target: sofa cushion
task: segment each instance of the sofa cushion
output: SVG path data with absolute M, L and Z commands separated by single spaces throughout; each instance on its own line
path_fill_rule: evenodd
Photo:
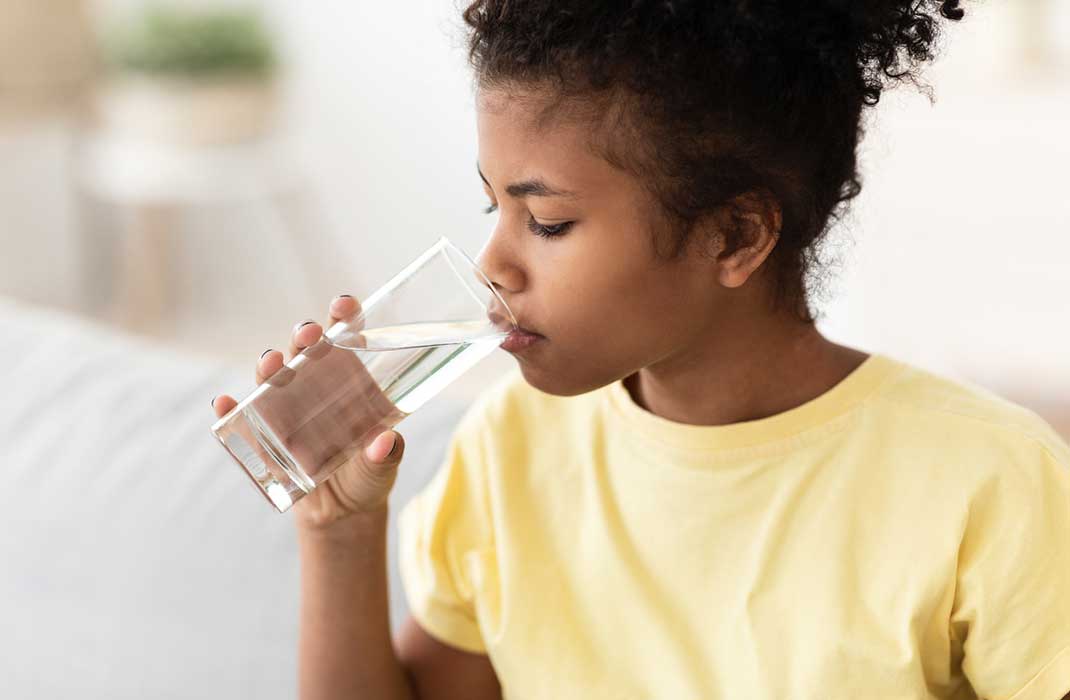
M 5 697 L 46 699 L 77 696 L 119 698 L 294 697 L 296 685 L 298 570 L 292 513 L 277 514 L 210 432 L 212 396 L 225 392 L 240 399 L 254 389 L 251 367 L 206 359 L 60 311 L 0 297 L 0 460 L 5 478 L 4 528 L 0 528 L 0 603 L 3 608 L 0 655 Z M 408 449 L 394 490 L 388 542 L 392 621 L 395 629 L 407 612 L 397 574 L 395 514 L 436 468 L 466 404 L 444 392 L 399 425 Z

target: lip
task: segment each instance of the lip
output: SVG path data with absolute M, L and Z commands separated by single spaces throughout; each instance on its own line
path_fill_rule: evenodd
M 521 327 L 511 332 L 502 342 L 499 347 L 507 351 L 512 352 L 523 350 L 533 345 L 544 338 L 542 335 L 525 330 Z

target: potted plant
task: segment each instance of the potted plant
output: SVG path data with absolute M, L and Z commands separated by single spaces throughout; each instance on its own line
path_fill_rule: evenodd
M 275 113 L 277 58 L 272 39 L 257 10 L 241 8 L 201 9 L 162 4 L 150 5 L 104 30 L 101 45 L 106 78 L 97 100 L 98 114 L 105 127 L 150 140 L 195 145 L 231 143 L 257 137 L 268 129 Z

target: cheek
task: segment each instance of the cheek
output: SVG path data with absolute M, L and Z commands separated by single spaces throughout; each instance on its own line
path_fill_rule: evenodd
M 672 275 L 653 275 L 648 267 L 626 264 L 626 260 L 608 260 L 603 252 L 600 264 L 564 270 L 551 278 L 552 299 L 547 301 L 554 313 L 559 332 L 580 346 L 589 348 L 601 354 L 630 355 L 649 342 L 664 314 L 679 312 L 679 300 L 674 295 Z
M 547 393 L 566 396 L 587 392 L 622 378 L 667 355 L 680 339 L 680 314 L 684 312 L 671 275 L 652 275 L 649 270 L 604 266 L 576 271 L 562 267 L 544 286 L 546 292 L 541 301 L 546 311 L 548 344 L 522 357 L 520 365 L 528 383 Z

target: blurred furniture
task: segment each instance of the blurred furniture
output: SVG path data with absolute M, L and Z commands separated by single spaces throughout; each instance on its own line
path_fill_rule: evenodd
M 0 145 L 4 152 L 5 172 L 0 178 L 0 244 L 7 254 L 9 265 L 0 271 L 5 291 L 73 306 L 75 296 L 61 251 L 70 247 L 62 225 L 71 169 L 70 136 L 88 116 L 93 85 L 99 72 L 92 3 L 88 0 L 0 0 Z M 51 164 L 53 172 L 42 172 Z
M 241 398 L 254 388 L 251 365 L 235 366 L 194 357 L 79 316 L 0 297 L 0 376 L 5 400 L 0 403 L 0 456 L 7 492 L 0 532 L 0 673 L 3 698 L 45 700 L 74 698 L 143 699 L 235 698 L 288 699 L 295 697 L 299 576 L 292 513 L 277 514 L 209 431 L 214 418 L 209 402 L 219 392 Z M 406 610 L 397 574 L 395 517 L 399 509 L 435 470 L 467 402 L 450 397 L 448 390 L 399 425 L 408 449 L 394 490 L 388 543 L 392 622 L 396 628 Z
M 99 201 L 113 206 L 119 213 L 120 240 L 111 263 L 112 283 L 104 317 L 127 330 L 152 334 L 165 330 L 171 318 L 172 293 L 183 278 L 175 272 L 175 251 L 185 212 L 192 207 L 213 207 L 250 202 L 261 205 L 284 232 L 284 241 L 301 264 L 305 287 L 323 268 L 309 257 L 304 207 L 310 195 L 301 170 L 277 130 L 281 91 L 277 74 L 281 65 L 275 38 L 259 7 L 179 3 L 134 3 L 98 13 L 98 54 L 102 70 L 93 92 L 91 120 L 79 134 L 74 172 L 76 193 L 82 212 L 91 212 Z M 98 280 L 83 267 L 83 293 L 91 299 L 99 295 L 89 286 Z M 82 261 L 93 260 L 91 231 L 84 231 Z
M 1023 58 L 1029 64 L 1065 70 L 1070 67 L 1070 0 L 1028 0 L 1024 2 L 1011 3 L 1010 8 L 1018 17 L 1017 44 Z
M 167 323 L 171 292 L 180 279 L 174 272 L 171 253 L 178 244 L 183 213 L 191 206 L 220 206 L 251 201 L 263 207 L 278 224 L 282 240 L 289 245 L 293 257 L 299 261 L 306 288 L 314 294 L 313 279 L 323 271 L 319 262 L 312 254 L 311 231 L 306 228 L 310 192 L 299 168 L 279 138 L 271 137 L 229 144 L 196 145 L 143 139 L 111 130 L 91 131 L 78 148 L 76 185 L 81 196 L 116 206 L 122 218 L 121 242 L 113 261 L 114 276 L 106 317 L 128 331 L 150 333 Z M 82 240 L 83 246 L 93 246 L 93 240 Z
M 63 116 L 82 109 L 95 69 L 94 40 L 88 5 L 85 0 L 0 0 L 0 121 L 26 123 L 46 117 Z

